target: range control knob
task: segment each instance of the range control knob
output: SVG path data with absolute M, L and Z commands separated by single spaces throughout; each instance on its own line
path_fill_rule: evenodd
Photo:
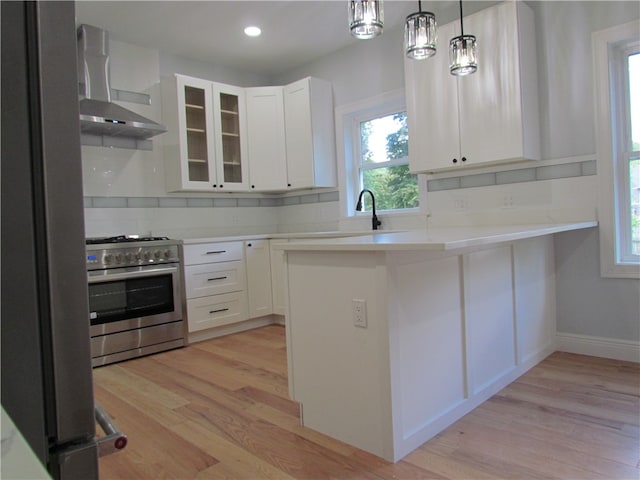
M 114 257 L 110 254 L 105 254 L 103 260 L 104 264 L 109 264 L 112 262 L 113 258 Z
M 165 259 L 167 259 L 167 260 L 171 258 L 172 254 L 171 250 L 165 250 L 164 255 Z
M 115 263 L 120 264 L 118 263 L 122 263 L 123 259 L 123 255 L 121 253 L 117 253 L 115 256 Z
M 134 253 L 128 252 L 125 256 L 127 263 L 131 263 L 135 261 L 136 260 L 135 257 Z
M 159 260 L 161 258 L 162 254 L 163 253 L 159 250 L 156 250 L 154 253 L 154 258 Z
M 145 261 L 146 261 L 150 260 L 151 256 L 151 252 L 150 251 L 146 251 L 143 253 L 143 257 Z

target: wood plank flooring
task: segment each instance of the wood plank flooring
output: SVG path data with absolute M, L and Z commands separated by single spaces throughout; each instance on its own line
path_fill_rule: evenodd
M 100 479 L 484 479 L 493 478 L 516 479 L 640 479 L 640 366 L 636 364 L 557 352 L 462 419 L 394 465 L 379 458 L 300 426 L 297 404 L 287 398 L 287 376 L 284 328 L 279 326 L 272 326 L 198 343 L 185 348 L 94 369 L 95 396 L 129 438 L 126 450 L 100 459 Z

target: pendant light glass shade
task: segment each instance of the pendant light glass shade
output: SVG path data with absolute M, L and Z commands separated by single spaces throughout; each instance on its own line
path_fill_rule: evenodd
M 373 38 L 381 34 L 383 30 L 384 17 L 382 0 L 350 0 L 348 3 L 348 13 L 349 27 L 352 35 L 357 38 L 362 39 L 368 39 Z
M 459 0 L 460 24 L 460 35 L 451 39 L 449 48 L 450 66 L 450 74 L 458 76 L 462 76 L 474 73 L 477 69 L 477 50 L 476 37 L 473 35 L 464 35 L 463 17 L 462 0 Z
M 474 73 L 477 69 L 477 50 L 476 37 L 472 35 L 463 35 L 452 38 L 450 41 L 449 55 L 450 59 L 450 73 L 457 76 L 462 76 Z
M 437 30 L 436 20 L 433 13 L 420 11 L 407 16 L 405 24 L 404 41 L 405 51 L 408 58 L 419 60 L 433 56 L 436 52 Z

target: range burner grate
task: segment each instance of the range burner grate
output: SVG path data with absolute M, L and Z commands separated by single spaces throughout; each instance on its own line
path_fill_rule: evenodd
M 135 242 L 154 241 L 169 240 L 169 237 L 163 237 L 149 236 L 139 237 L 131 236 L 120 235 L 116 236 L 108 237 L 90 238 L 86 239 L 86 244 L 91 245 L 111 243 L 120 243 Z

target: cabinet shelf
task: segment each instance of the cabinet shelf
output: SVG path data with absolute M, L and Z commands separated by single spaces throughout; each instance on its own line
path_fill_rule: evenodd
M 223 109 L 219 111 L 224 114 L 239 116 L 238 115 L 238 111 L 226 110 Z
M 235 133 L 226 132 L 222 132 L 222 135 L 225 136 L 230 137 L 234 137 L 239 138 L 240 136 L 239 134 Z
M 199 133 L 204 134 L 206 133 L 205 129 L 203 129 L 187 127 L 186 130 L 187 132 L 192 133 Z
M 185 104 L 185 107 L 191 109 L 204 110 L 204 105 L 190 104 Z
M 188 161 L 190 163 L 199 163 L 206 164 L 207 162 L 207 160 L 205 159 L 189 158 Z

